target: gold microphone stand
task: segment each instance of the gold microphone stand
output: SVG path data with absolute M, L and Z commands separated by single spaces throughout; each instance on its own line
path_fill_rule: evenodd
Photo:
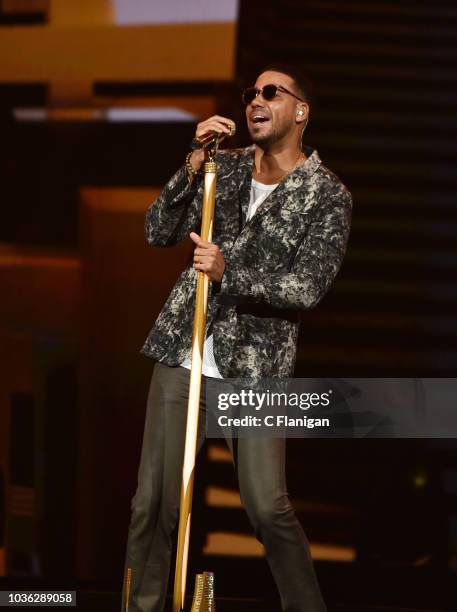
M 190 378 L 186 432 L 182 477 L 176 563 L 173 602 L 173 612 L 180 612 L 184 611 L 190 530 L 194 475 L 201 389 L 203 350 L 205 335 L 209 279 L 206 273 L 198 271 L 193 329 Z M 217 171 L 215 158 L 218 145 L 222 138 L 215 134 L 213 138 L 200 143 L 197 138 L 197 146 L 204 147 L 205 158 L 204 165 L 204 183 L 202 213 L 201 238 L 211 243 L 212 238 Z M 197 575 L 191 612 L 215 612 L 214 593 L 214 575 L 210 571 Z M 235 128 L 232 128 L 230 136 L 235 133 Z

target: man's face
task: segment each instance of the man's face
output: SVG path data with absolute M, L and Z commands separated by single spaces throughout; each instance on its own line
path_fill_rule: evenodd
M 272 100 L 266 101 L 260 93 L 246 108 L 247 125 L 253 142 L 263 148 L 268 147 L 282 140 L 286 141 L 288 136 L 293 136 L 296 128 L 296 117 L 299 101 L 288 93 L 278 91 L 276 95 Z M 271 84 L 283 87 L 297 95 L 296 87 L 292 78 L 282 73 L 273 71 L 266 71 L 257 78 L 255 85 L 258 89 Z

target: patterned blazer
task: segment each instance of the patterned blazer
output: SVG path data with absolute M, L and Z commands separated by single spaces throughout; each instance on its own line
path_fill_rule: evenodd
M 336 176 L 323 165 L 316 150 L 306 147 L 307 160 L 289 174 L 261 204 L 250 221 L 245 222 L 249 201 L 255 147 L 222 150 L 217 153 L 218 170 L 213 240 L 220 248 L 226 263 L 222 283 L 210 283 L 206 329 L 212 331 L 214 339 L 214 358 L 223 377 L 243 377 L 257 381 L 264 378 L 293 376 L 300 319 L 299 312 L 315 306 L 328 290 L 340 267 L 345 252 L 349 232 L 352 202 L 351 194 Z M 145 226 L 146 239 L 150 245 L 168 247 L 182 240 L 192 231 L 200 232 L 203 180 L 198 178 L 189 186 L 184 165 L 169 181 L 158 198 L 148 207 Z M 177 281 L 140 352 L 171 366 L 179 365 L 190 353 L 196 282 L 196 271 L 189 265 Z

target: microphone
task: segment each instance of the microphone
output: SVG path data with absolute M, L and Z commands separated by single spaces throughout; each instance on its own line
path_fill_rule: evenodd
M 223 133 L 219 133 L 215 131 L 211 131 L 207 132 L 200 136 L 193 139 L 190 146 L 192 150 L 200 149 L 204 149 L 213 146 L 217 143 L 218 144 L 226 137 L 231 137 L 235 134 L 236 130 L 236 125 L 230 125 L 230 134 Z

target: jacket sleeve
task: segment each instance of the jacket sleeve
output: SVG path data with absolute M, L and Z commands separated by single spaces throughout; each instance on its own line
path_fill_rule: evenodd
M 325 294 L 331 285 L 341 265 L 345 252 L 349 233 L 352 204 L 351 195 L 346 189 L 325 199 L 322 212 L 310 226 L 309 230 L 299 246 L 290 271 L 269 273 L 255 270 L 236 263 L 227 262 L 221 285 L 221 293 L 237 296 L 249 297 L 255 301 L 279 308 L 290 308 L 309 309 L 315 306 Z
M 185 166 L 182 166 L 168 182 L 158 197 L 148 208 L 145 221 L 145 236 L 148 244 L 156 246 L 172 246 L 184 239 L 192 231 L 197 231 L 201 222 L 202 181 L 200 176 L 195 177 L 193 183 L 189 184 Z

